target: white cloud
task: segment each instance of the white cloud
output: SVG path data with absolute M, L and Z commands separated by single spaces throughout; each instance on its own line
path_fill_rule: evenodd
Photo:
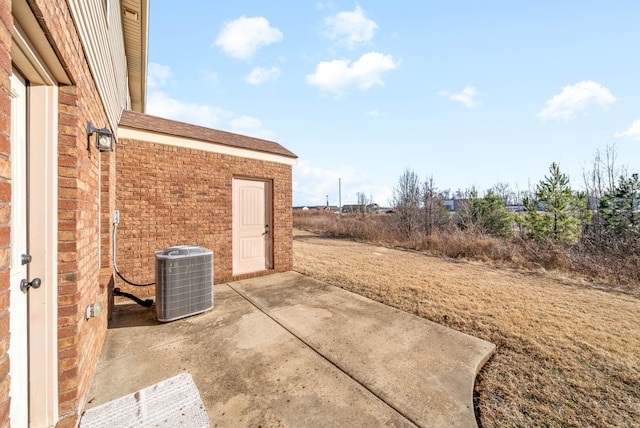
M 478 108 L 479 102 L 475 99 L 479 93 L 475 87 L 471 86 L 466 86 L 461 92 L 455 93 L 450 93 L 446 91 L 440 91 L 438 95 L 445 96 L 452 101 L 460 102 L 464 107 L 471 109 Z
M 245 79 L 248 84 L 258 85 L 268 81 L 273 81 L 278 79 L 281 73 L 279 68 L 277 67 L 266 68 L 262 67 L 255 67 L 251 72 Z
M 264 129 L 262 122 L 258 119 L 248 116 L 240 116 L 230 121 L 230 131 L 235 133 L 252 136 L 268 140 L 273 140 L 275 137 L 275 133 L 271 131 Z
M 640 141 L 640 119 L 634 121 L 630 127 L 625 131 L 614 134 L 615 137 L 628 137 L 634 139 L 632 140 Z
M 377 117 L 381 114 L 380 113 L 377 109 L 376 109 L 366 112 L 367 115 L 373 117 Z
M 320 1 L 316 3 L 316 9 L 319 10 L 333 9 L 335 6 L 335 5 L 332 1 L 328 1 L 324 2 Z
M 369 52 L 361 57 L 353 63 L 348 60 L 341 60 L 323 61 L 318 64 L 314 73 L 306 76 L 307 83 L 338 96 L 342 95 L 343 91 L 350 86 L 355 86 L 362 90 L 366 90 L 376 85 L 383 86 L 384 82 L 382 79 L 382 73 L 398 68 L 399 64 L 394 61 L 392 56 L 376 52 Z
M 356 4 L 356 9 L 352 12 L 340 12 L 334 16 L 325 18 L 325 28 L 324 33 L 329 39 L 336 40 L 338 44 L 346 47 L 349 49 L 353 49 L 360 45 L 370 42 L 374 36 L 378 26 L 373 20 L 368 19 L 359 4 Z
M 153 91 L 148 94 L 147 105 L 146 111 L 148 114 L 202 126 L 216 128 L 220 128 L 231 119 L 235 116 L 232 112 L 216 107 L 180 101 L 172 98 L 164 92 L 158 91 Z
M 159 86 L 164 86 L 169 78 L 171 77 L 171 71 L 169 66 L 158 64 L 152 62 L 148 64 L 147 79 L 147 86 L 150 90 Z
M 342 165 L 336 168 L 326 169 L 312 165 L 308 160 L 300 159 L 293 169 L 293 202 L 295 206 L 309 205 L 313 206 L 320 205 L 325 206 L 328 195 L 330 205 L 338 206 L 339 202 L 339 181 L 341 181 L 342 193 L 342 204 L 357 204 L 357 194 L 360 192 L 365 194 L 367 198 L 371 197 L 374 202 L 382 206 L 387 205 L 392 193 L 392 189 L 387 187 L 376 187 L 370 178 L 351 167 Z
M 148 114 L 205 127 L 223 130 L 264 139 L 272 140 L 275 134 L 271 131 L 264 129 L 260 120 L 247 116 L 237 116 L 234 112 L 210 105 L 185 102 L 175 99 L 163 92 L 159 91 L 153 91 L 148 93 L 146 111 Z
M 596 82 L 592 81 L 580 81 L 574 85 L 563 87 L 562 92 L 547 100 L 546 105 L 540 112 L 538 116 L 544 120 L 551 118 L 561 118 L 568 119 L 585 110 L 590 105 L 597 105 L 605 107 L 615 102 L 615 98 L 607 88 Z
M 243 16 L 235 20 L 226 23 L 221 30 L 214 44 L 227 54 L 235 58 L 242 59 L 248 59 L 252 57 L 258 49 L 276 42 L 280 42 L 283 38 L 283 33 L 276 28 L 271 26 L 268 20 L 263 17 L 258 17 L 248 18 Z
M 196 125 L 227 131 L 269 140 L 274 139 L 275 133 L 263 128 L 263 124 L 259 119 L 244 115 L 240 117 L 231 111 L 215 106 L 180 101 L 163 92 L 159 87 L 164 85 L 171 72 L 169 67 L 155 64 L 153 68 L 155 75 L 162 77 L 155 80 L 152 89 L 148 92 L 146 110 L 148 114 Z M 217 79 L 216 73 L 207 73 L 208 76 Z

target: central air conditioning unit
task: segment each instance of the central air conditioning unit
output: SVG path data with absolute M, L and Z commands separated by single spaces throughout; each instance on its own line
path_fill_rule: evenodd
M 156 259 L 155 271 L 156 289 L 156 311 L 157 319 L 162 322 L 171 321 L 208 311 L 214 307 L 214 275 L 213 270 L 214 264 L 213 251 L 197 246 L 175 246 L 155 253 Z

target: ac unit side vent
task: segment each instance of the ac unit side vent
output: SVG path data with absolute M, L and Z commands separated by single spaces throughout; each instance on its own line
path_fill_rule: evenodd
M 156 280 L 156 314 L 158 321 L 167 322 L 205 312 L 213 308 L 214 304 L 214 262 L 213 251 L 197 246 L 177 246 L 156 252 L 155 276 Z

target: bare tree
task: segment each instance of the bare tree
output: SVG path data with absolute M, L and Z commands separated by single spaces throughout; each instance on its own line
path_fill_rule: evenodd
M 401 233 L 406 236 L 410 236 L 417 231 L 420 223 L 421 185 L 418 175 L 413 171 L 406 169 L 399 179 L 397 186 L 393 190 L 393 196 L 391 202 L 395 209 L 395 217 L 396 225 Z
M 367 197 L 364 192 L 358 192 L 357 195 L 357 201 L 359 212 L 362 214 L 366 214 L 368 205 L 371 203 L 371 199 L 367 198 Z
M 423 183 L 422 198 L 422 202 L 423 222 L 424 232 L 429 235 L 449 222 L 449 218 L 448 209 L 442 204 L 443 198 L 434 184 L 433 176 L 431 176 Z
M 492 188 L 485 192 L 485 196 L 490 193 L 497 196 L 502 199 L 505 205 L 508 206 L 522 205 L 522 200 L 529 194 L 525 191 L 520 191 L 516 182 L 515 189 L 511 188 L 510 184 L 503 182 L 497 182 Z
M 603 154 L 598 148 L 592 159 L 588 169 L 583 167 L 583 178 L 587 200 L 587 208 L 595 211 L 598 207 L 598 202 L 606 192 L 611 193 L 615 191 L 618 177 L 627 178 L 627 171 L 625 166 L 618 166 L 616 163 L 618 156 L 615 143 L 607 146 Z
M 615 162 L 617 158 L 617 154 L 614 142 L 611 146 L 607 145 L 606 150 L 606 162 L 605 166 L 607 177 L 607 191 L 612 192 L 615 190 L 616 182 L 616 178 L 618 174 L 618 170 L 615 165 Z
M 511 205 L 515 205 L 522 206 L 524 200 L 531 197 L 532 193 L 530 187 L 526 190 L 520 190 L 519 184 L 516 181 L 515 188 L 512 192 L 512 198 Z
M 506 205 L 512 204 L 513 196 L 513 192 L 511 189 L 509 184 L 504 182 L 497 182 L 489 191 L 496 195 L 503 200 Z
M 603 177 L 602 162 L 601 153 L 599 148 L 594 155 L 589 170 L 583 169 L 583 179 L 588 198 L 600 198 L 604 192 L 604 188 L 605 177 Z M 596 207 L 589 206 L 589 208 L 594 208 Z
M 474 203 L 478 198 L 478 193 L 475 187 L 468 189 L 458 189 L 457 194 L 461 197 L 457 204 L 456 223 L 461 230 L 474 230 L 474 220 L 473 209 Z

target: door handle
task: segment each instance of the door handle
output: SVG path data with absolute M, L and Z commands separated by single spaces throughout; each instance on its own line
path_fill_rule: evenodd
M 28 254 L 22 254 L 21 257 L 21 264 L 24 265 L 31 263 L 32 259 L 32 256 Z
M 41 279 L 39 278 L 35 278 L 30 282 L 26 279 L 21 280 L 20 287 L 21 291 L 26 293 L 30 287 L 36 289 L 40 287 L 41 285 Z

